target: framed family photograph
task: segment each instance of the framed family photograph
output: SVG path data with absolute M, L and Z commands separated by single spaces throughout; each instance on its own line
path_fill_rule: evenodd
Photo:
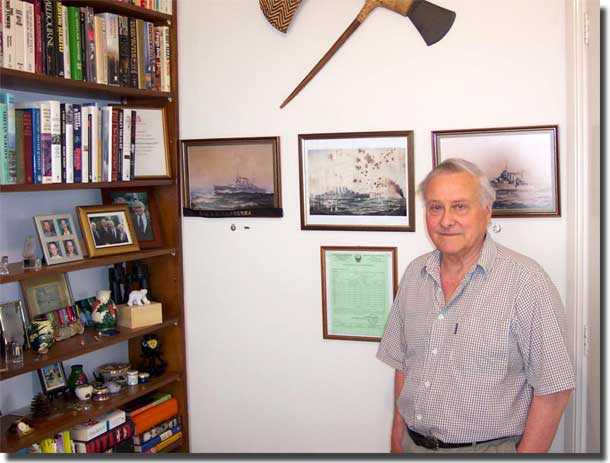
M 30 320 L 34 320 L 38 316 L 66 306 L 72 305 L 72 295 L 67 275 L 68 274 L 62 273 L 46 275 L 40 277 L 21 281 L 21 287 L 23 296 Z
M 385 326 L 397 289 L 397 247 L 332 247 L 322 246 L 321 254 L 323 339 L 332 339 L 370 341 L 377 342 L 381 340 Z
M 489 179 L 496 192 L 496 200 L 493 206 L 492 217 L 557 217 L 561 215 L 560 199 L 558 125 L 540 126 L 432 131 L 433 162 L 434 166 L 449 158 L 463 158 L 479 166 Z
M 376 231 L 415 231 L 414 198 L 414 162 L 413 131 L 395 131 L 391 132 L 373 132 L 318 134 L 299 134 L 299 158 L 301 213 L 301 230 L 353 230 Z
M 38 369 L 38 373 L 43 392 L 44 394 L 51 395 L 57 395 L 63 392 L 67 389 L 67 382 L 62 362 L 56 362 Z
M 79 240 L 76 232 L 74 219 L 70 213 L 65 213 L 56 215 L 34 216 L 34 220 L 36 228 L 47 265 L 51 265 L 84 259 L 80 246 Z
M 157 205 L 152 188 L 130 188 L 128 189 L 103 189 L 102 194 L 104 204 L 124 204 L 128 205 L 132 222 L 135 228 L 136 237 L 141 248 L 152 248 L 162 246 L 161 232 Z
M 140 249 L 131 217 L 129 206 L 125 204 L 117 204 L 113 205 L 91 206 L 80 206 L 76 208 L 83 235 L 89 256 L 94 257 L 137 251 Z
M 188 140 L 182 142 L 184 177 L 184 208 L 183 212 L 185 216 L 215 217 L 283 217 L 281 190 L 280 152 L 279 137 L 257 137 L 255 138 L 239 138 Z
M 2 348 L 10 343 L 16 343 L 21 346 L 29 347 L 29 340 L 27 334 L 27 327 L 23 307 L 20 300 L 17 300 L 0 304 L 0 329 L 2 345 Z

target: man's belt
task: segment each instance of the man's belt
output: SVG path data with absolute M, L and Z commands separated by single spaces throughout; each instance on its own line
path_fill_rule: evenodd
M 466 447 L 489 442 L 500 439 L 491 439 L 482 441 L 463 443 L 446 443 L 437 439 L 432 436 L 425 436 L 414 431 L 413 431 L 407 427 L 408 432 L 411 438 L 416 445 L 424 447 L 428 449 L 435 450 L 441 448 L 455 448 Z

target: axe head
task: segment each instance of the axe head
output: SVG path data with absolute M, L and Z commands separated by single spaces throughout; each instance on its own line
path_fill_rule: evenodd
M 281 32 L 286 33 L 289 26 L 302 0 L 259 0 L 260 8 L 271 25 Z
M 448 10 L 425 0 L 415 0 L 409 10 L 407 15 L 418 30 L 426 43 L 429 46 L 441 40 L 451 28 L 454 22 L 456 16 L 455 12 Z

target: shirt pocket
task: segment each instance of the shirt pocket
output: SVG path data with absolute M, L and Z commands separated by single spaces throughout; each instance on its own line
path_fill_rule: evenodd
M 475 375 L 479 376 L 496 377 L 504 376 L 507 370 L 509 354 L 509 339 L 510 321 L 493 320 L 482 318 L 477 320 L 460 322 L 457 329 L 451 335 L 450 350 L 451 366 L 466 376 Z

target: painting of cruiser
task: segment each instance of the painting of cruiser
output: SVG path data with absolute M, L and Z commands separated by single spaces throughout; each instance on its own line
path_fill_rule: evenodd
M 462 158 L 472 162 L 479 166 L 487 176 L 496 193 L 492 216 L 499 217 L 560 216 L 560 193 L 558 177 L 559 154 L 558 149 L 558 126 L 540 126 L 436 131 L 432 133 L 433 145 L 433 161 L 435 165 L 449 158 Z
M 413 200 L 413 135 L 411 131 L 396 132 L 376 132 L 329 134 L 313 134 L 299 135 L 301 202 L 301 228 L 319 230 L 393 230 L 414 231 Z
M 258 138 L 243 138 L 192 140 L 183 141 L 183 148 L 185 175 L 185 183 L 184 214 L 188 216 L 221 217 L 236 217 L 263 216 L 278 217 L 282 215 L 281 204 L 279 152 L 279 139 L 275 137 L 262 137 Z

